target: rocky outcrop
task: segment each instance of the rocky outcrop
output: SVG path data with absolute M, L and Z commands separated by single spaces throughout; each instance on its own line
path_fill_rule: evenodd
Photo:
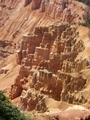
M 68 119 L 73 120 L 77 119 L 86 120 L 90 119 L 90 112 L 86 109 L 79 106 L 75 109 L 74 107 L 66 109 L 68 106 L 72 106 L 72 104 L 84 104 L 86 108 L 90 109 L 89 100 L 88 102 L 89 96 L 89 89 L 90 85 L 88 85 L 90 77 L 90 68 L 89 39 L 89 35 L 85 35 L 87 30 L 88 29 L 82 30 L 81 24 L 78 29 L 78 24 L 84 21 L 82 16 L 85 12 L 86 8 L 83 4 L 78 2 L 74 0 L 22 0 L 24 1 L 18 0 L 0 0 L 0 34 L 1 32 L 0 39 L 0 60 L 2 60 L 0 63 L 0 81 L 1 88 L 4 86 L 4 89 L 8 91 L 9 84 L 11 87 L 9 97 L 17 104 L 19 99 L 20 101 L 19 107 L 23 110 L 33 111 L 37 111 L 37 113 L 41 112 L 45 112 L 47 119 L 55 119 L 60 120 L 58 119 L 64 120 Z M 14 52 L 15 49 L 15 54 L 7 59 L 3 59 Z M 41 115 L 41 119 L 37 117 L 37 120 L 45 119 L 45 117 Z M 5 86 L 2 84 L 5 80 Z M 63 112 L 59 109 L 63 108 Z M 11 86 L 12 80 L 14 82 Z M 47 116 L 49 114 L 50 114 L 49 118 Z M 11 63 L 8 65 L 6 64 Z
M 86 83 L 86 79 L 82 78 L 82 76 L 81 75 L 77 73 L 76 75 L 75 73 L 69 74 L 70 73 L 66 74 L 60 71 L 58 71 L 58 74 L 61 80 L 63 80 L 62 89 L 61 96 L 61 100 L 64 101 L 68 101 L 66 102 L 75 104 L 84 103 L 88 101 L 84 98 L 84 97 L 82 93 L 82 91 L 85 87 Z
M 77 58 L 78 54 L 82 52 L 85 49 L 83 41 L 78 39 L 79 38 L 79 34 L 77 31 L 77 27 L 74 26 L 67 23 L 63 24 L 55 24 L 49 27 L 36 27 L 34 31 L 34 34 L 27 34 L 23 35 L 22 39 L 16 45 L 17 52 L 16 53 L 16 60 L 17 64 L 21 65 L 21 67 L 19 71 L 19 74 L 18 83 L 16 79 L 15 81 L 16 81 L 14 85 L 12 86 L 10 95 L 12 99 L 19 96 L 21 93 L 23 97 L 22 90 L 26 90 L 30 88 L 32 90 L 38 91 L 42 94 L 46 95 L 55 99 L 56 100 L 60 101 L 58 100 L 66 101 L 70 103 L 78 104 L 80 103 L 84 103 L 87 101 L 82 94 L 82 90 L 84 89 L 86 84 L 86 80 L 79 72 L 87 67 L 89 64 L 88 60 L 83 58 Z M 36 101 L 34 106 L 30 108 L 30 110 L 35 109 L 37 103 L 37 98 L 35 98 L 35 102 Z M 34 102 L 33 100 L 32 98 L 32 102 Z M 16 89 L 16 90 L 13 89 L 17 88 Z M 17 92 L 19 91 L 20 93 Z
M 21 103 L 21 109 L 26 109 L 30 111 L 35 109 L 39 111 L 45 112 L 47 108 L 46 107 L 44 101 L 44 95 L 39 93 L 33 89 L 29 89 L 26 91 L 23 90 L 22 94 L 20 98 L 21 98 L 20 105 Z M 28 101 L 27 102 L 27 100 L 28 100 Z
M 35 89 L 40 91 L 42 93 L 48 95 L 48 96 L 58 100 L 60 100 L 60 96 L 62 89 L 62 83 L 58 78 L 57 80 L 57 76 L 46 70 L 40 70 L 39 73 L 38 77 L 35 77 L 37 78 L 32 80 L 36 82 L 34 82 L 34 87 Z
M 41 4 L 41 1 L 43 0 L 39 0 L 35 1 L 37 0 L 32 0 L 32 7 L 31 5 L 32 10 L 39 9 Z
M 21 95 L 23 89 L 21 84 L 20 81 L 20 76 L 17 76 L 16 80 L 15 78 L 15 83 L 11 86 L 11 90 L 9 95 L 11 99 L 13 99 Z
M 29 76 L 29 72 L 30 68 L 29 67 L 21 66 L 19 71 L 19 75 L 16 77 L 15 81 L 11 87 L 11 90 L 9 95 L 11 99 L 13 99 L 20 96 L 22 92 L 23 89 L 27 89 L 27 87 L 26 87 L 28 82 L 27 77 Z
M 24 7 L 25 7 L 30 4 L 32 0 L 25 0 Z

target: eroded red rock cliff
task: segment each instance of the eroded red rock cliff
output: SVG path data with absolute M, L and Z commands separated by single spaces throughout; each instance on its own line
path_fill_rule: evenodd
M 66 0 L 60 1 L 62 0 L 22 0 L 24 1 L 16 0 L 18 1 L 10 0 L 0 0 L 0 77 L 0 89 L 6 89 L 8 92 L 8 94 L 12 101 L 18 103 L 21 109 L 30 111 L 35 110 L 41 112 L 46 112 L 51 110 L 56 109 L 56 113 L 51 112 L 49 116 L 53 119 L 58 119 L 67 120 L 72 118 L 72 120 L 76 119 L 76 116 L 78 117 L 77 120 L 90 120 L 90 111 L 83 107 L 89 108 L 89 101 L 90 97 L 89 96 L 90 90 L 89 86 L 90 86 L 89 82 L 90 68 L 90 52 L 89 54 L 90 46 L 89 47 L 90 40 L 89 33 L 90 33 L 89 29 L 78 24 L 79 22 L 83 22 L 83 15 L 88 7 L 76 1 Z M 74 109 L 70 108 L 70 110 L 65 108 L 75 105 L 83 105 L 84 107 L 78 106 Z M 73 112 L 77 113 L 75 115 L 69 114 Z M 62 109 L 66 110 L 63 112 L 59 111 Z M 49 113 L 45 113 L 45 117 Z M 41 115 L 38 119 L 42 119 Z M 50 101 L 52 104 L 50 107 Z M 57 112 L 57 108 L 60 110 Z M 85 110 L 83 114 L 83 109 Z M 61 105 L 61 101 L 63 101 Z M 47 118 L 44 119 L 47 120 Z

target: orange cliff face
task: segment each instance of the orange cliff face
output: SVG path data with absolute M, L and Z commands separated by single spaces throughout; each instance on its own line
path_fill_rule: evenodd
M 58 101 L 62 100 L 72 104 L 78 104 L 82 103 L 83 104 L 87 102 L 88 98 L 85 97 L 83 93 L 83 96 L 82 93 L 85 89 L 85 85 L 88 83 L 87 78 L 83 76 L 83 70 L 87 68 L 89 66 L 90 62 L 87 58 L 81 56 L 80 54 L 85 51 L 85 43 L 80 38 L 79 26 L 73 25 L 67 24 L 69 23 L 65 23 L 63 24 L 55 24 L 49 27 L 36 27 L 33 34 L 27 34 L 23 35 L 21 41 L 19 41 L 16 45 L 16 63 L 21 66 L 20 67 L 18 76 L 15 78 L 15 82 L 14 83 L 11 87 L 10 93 L 9 95 L 11 99 L 15 99 L 21 95 L 21 103 L 25 109 L 30 110 L 39 109 L 37 105 L 42 97 L 39 96 L 44 96 L 44 95 L 54 99 Z M 33 94 L 36 93 L 35 97 L 36 97 L 35 101 L 33 100 Z M 32 99 L 29 103 L 28 102 L 29 99 Z M 31 91 L 35 92 L 34 93 L 30 92 Z M 31 104 L 33 104 L 33 105 L 31 108 Z M 38 93 L 39 95 L 38 97 L 37 95 Z M 33 102 L 35 103 L 34 105 Z M 29 94 L 30 93 L 30 97 Z
M 89 44 L 90 40 L 89 35 L 89 29 L 77 24 L 83 21 L 83 17 L 82 16 L 85 12 L 87 6 L 83 5 L 83 4 L 73 0 L 62 0 L 64 1 L 58 0 L 27 0 L 19 1 L 21 0 L 14 1 L 16 0 L 0 0 L 0 90 L 6 90 L 8 95 L 13 102 L 21 106 L 21 109 L 31 111 L 35 110 L 43 113 L 49 111 L 49 112 L 44 114 L 46 120 L 47 120 L 47 116 L 58 120 L 60 119 L 65 120 L 71 119 L 74 120 L 78 115 L 78 120 L 83 119 L 85 120 L 90 119 L 90 111 L 85 108 L 89 108 L 89 103 L 90 85 L 89 81 L 90 71 L 90 48 Z M 38 120 L 43 119 L 41 115 L 36 118 Z M 71 114 L 72 112 L 75 112 L 75 115 Z M 65 112 L 61 112 L 62 109 Z M 75 104 L 77 106 L 72 106 Z M 83 105 L 84 107 L 80 106 Z

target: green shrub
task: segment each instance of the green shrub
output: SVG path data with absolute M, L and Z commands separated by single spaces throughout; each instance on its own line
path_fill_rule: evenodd
M 0 91 L 0 120 L 31 120 L 29 119 L 22 113 L 20 111 L 17 107 L 12 105 L 8 98 L 5 96 L 3 91 Z

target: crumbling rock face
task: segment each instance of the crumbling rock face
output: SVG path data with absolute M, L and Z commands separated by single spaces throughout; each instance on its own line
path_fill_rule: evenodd
M 30 4 L 32 0 L 25 0 L 24 7 L 25 7 Z
M 79 5 L 77 1 L 65 0 L 61 1 L 63 0 L 22 0 L 24 1 L 16 0 L 18 1 L 12 0 L 0 0 L 0 34 L 1 32 L 0 38 L 1 40 L 6 39 L 11 40 L 14 42 L 18 42 L 22 35 L 23 32 L 23 34 L 29 31 L 33 32 L 34 28 L 37 26 L 43 26 L 41 25 L 47 26 L 52 24 L 56 22 L 57 21 L 62 22 L 60 23 L 67 22 L 71 23 L 73 22 L 77 22 L 79 19 L 80 23 L 83 19 L 81 15 L 85 13 L 86 8 L 85 8 L 86 6 L 80 4 Z M 50 20 L 49 18 L 50 16 Z
M 81 103 L 85 103 L 87 101 L 83 96 L 81 91 L 85 88 L 86 83 L 86 79 L 82 78 L 83 77 L 79 74 L 71 73 L 73 74 L 67 74 L 63 73 L 60 71 L 58 71 L 58 74 L 61 80 L 63 80 L 63 86 L 62 84 L 63 89 L 62 87 L 61 98 L 62 101 L 67 101 L 69 103 L 77 104 Z
M 39 9 L 40 7 L 41 1 L 43 0 L 39 0 L 35 1 L 37 0 L 32 0 L 32 8 L 31 6 L 32 10 Z
M 57 76 L 46 70 L 40 70 L 39 72 L 39 76 L 35 78 L 34 78 L 32 82 L 35 81 L 37 82 L 34 82 L 34 87 L 35 89 L 40 91 L 40 92 L 44 94 L 49 95 L 49 97 L 51 97 L 55 99 L 60 100 L 60 95 L 62 88 L 62 83 L 58 78 L 57 80 Z
M 14 47 L 16 50 L 16 58 L 14 64 L 16 65 L 11 65 L 5 68 L 0 69 L 0 74 L 0 79 L 2 79 L 2 76 L 5 76 L 5 79 L 10 77 L 9 82 L 12 82 L 11 77 L 15 79 L 13 84 L 11 88 L 9 96 L 13 100 L 18 97 L 20 97 L 20 108 L 24 110 L 28 110 L 30 111 L 34 110 L 42 112 L 47 112 L 45 111 L 49 110 L 53 108 L 47 109 L 49 97 L 52 103 L 55 99 L 55 106 L 53 104 L 52 107 L 64 107 L 61 103 L 57 101 L 64 101 L 68 103 L 75 104 L 83 104 L 87 102 L 87 97 L 84 92 L 89 92 L 85 89 L 87 82 L 86 76 L 82 75 L 82 71 L 85 69 L 90 68 L 90 64 L 86 57 L 80 57 L 81 52 L 85 51 L 86 43 L 82 42 L 90 41 L 85 39 L 85 40 L 81 37 L 83 33 L 78 33 L 83 31 L 80 29 L 81 25 L 79 28 L 80 31 L 78 32 L 78 26 L 75 22 L 79 20 L 81 23 L 82 19 L 82 15 L 85 11 L 85 7 L 79 4 L 79 6 L 75 0 L 22 0 L 24 1 L 18 0 L 0 0 L 0 34 L 1 32 L 0 39 L 0 59 L 2 60 L 9 55 L 13 53 Z M 50 119 L 64 120 L 68 119 L 72 120 L 76 119 L 81 120 L 90 120 L 90 112 L 83 110 L 76 110 L 73 108 L 75 110 L 67 110 L 59 113 L 60 116 L 54 116 Z M 20 70 L 19 68 L 13 70 L 13 66 L 20 66 Z M 20 38 L 22 33 L 27 33 L 22 36 L 21 41 Z M 87 109 L 90 109 L 90 105 L 88 105 Z M 19 75 L 15 78 L 17 74 Z M 66 107 L 66 103 L 64 106 Z M 45 96 L 47 99 L 46 101 Z M 29 31 L 29 33 L 26 32 Z M 16 70 L 19 69 L 19 73 L 18 70 Z M 89 83 L 89 77 L 88 80 Z M 11 70 L 13 71 L 8 71 Z M 56 115 L 56 110 L 55 113 Z M 51 114 L 53 113 L 48 113 Z M 44 116 L 42 119 L 43 120 Z
M 39 9 L 41 4 L 41 1 L 43 0 L 36 0 L 38 1 L 34 0 L 25 0 L 24 7 L 25 7 L 31 3 L 31 8 L 32 10 Z
M 12 43 L 8 41 L 1 41 L 0 39 L 0 60 L 2 60 L 11 54 L 15 53 L 14 52 L 14 48 Z
M 24 97 L 21 90 L 25 90 L 25 94 L 27 94 L 27 89 L 32 89 L 36 91 L 39 91 L 40 93 L 59 101 L 60 100 L 66 101 L 70 103 L 78 104 L 80 103 L 84 103 L 87 101 L 84 97 L 82 93 L 82 91 L 85 87 L 86 83 L 86 80 L 80 73 L 81 70 L 86 69 L 89 64 L 88 60 L 85 58 L 77 58 L 78 54 L 82 52 L 85 48 L 83 41 L 79 38 L 79 32 L 77 32 L 77 27 L 73 24 L 71 25 L 67 23 L 63 23 L 65 24 L 55 24 L 49 27 L 36 27 L 34 31 L 34 34 L 29 34 L 23 35 L 22 39 L 16 45 L 17 52 L 16 55 L 16 60 L 17 64 L 21 65 L 18 82 L 16 80 L 11 90 L 10 95 L 12 99 L 19 96 L 21 93 L 22 95 L 22 99 L 23 107 L 27 106 L 26 107 L 26 109 L 31 110 L 35 109 L 38 102 L 38 97 L 36 97 L 37 95 L 33 96 L 33 94 L 28 97 L 26 97 L 24 101 Z M 20 93 L 17 92 L 20 87 Z M 29 98 L 30 102 L 28 103 L 27 104 Z M 18 90 L 13 90 L 16 88 Z M 35 99 L 32 98 L 35 97 Z M 16 85 L 17 82 L 17 87 Z
M 23 89 L 21 84 L 20 81 L 20 76 L 17 76 L 16 80 L 15 78 L 15 83 L 11 86 L 11 90 L 9 95 L 11 99 L 13 99 L 21 95 Z
M 14 83 L 11 87 L 11 90 L 9 95 L 11 99 L 13 99 L 20 96 L 22 92 L 23 89 L 27 89 L 28 88 L 24 85 L 27 85 L 28 82 L 27 77 L 29 76 L 29 72 L 30 68 L 29 67 L 21 66 L 19 72 L 19 74 L 16 78 Z
M 41 94 L 33 89 L 29 89 L 26 91 L 23 90 L 22 94 L 20 98 L 21 98 L 20 105 L 21 103 L 21 109 L 25 109 L 30 111 L 35 109 L 39 111 L 45 112 L 47 108 L 46 107 L 44 101 L 44 96 L 45 95 Z
M 73 1 L 67 0 L 62 0 L 64 1 L 59 0 L 55 1 L 55 0 L 50 1 L 48 0 L 36 0 L 38 1 L 34 0 L 25 0 L 25 4 L 24 5 L 25 7 L 30 4 L 31 5 L 31 9 L 34 10 L 39 9 L 40 13 L 43 12 L 47 13 L 45 14 L 55 19 L 60 19 L 62 21 L 70 22 L 70 24 L 73 20 L 74 19 L 79 17 L 79 13 L 78 15 L 75 11 L 71 11 L 71 5 L 73 4 L 74 7 L 75 3 Z

